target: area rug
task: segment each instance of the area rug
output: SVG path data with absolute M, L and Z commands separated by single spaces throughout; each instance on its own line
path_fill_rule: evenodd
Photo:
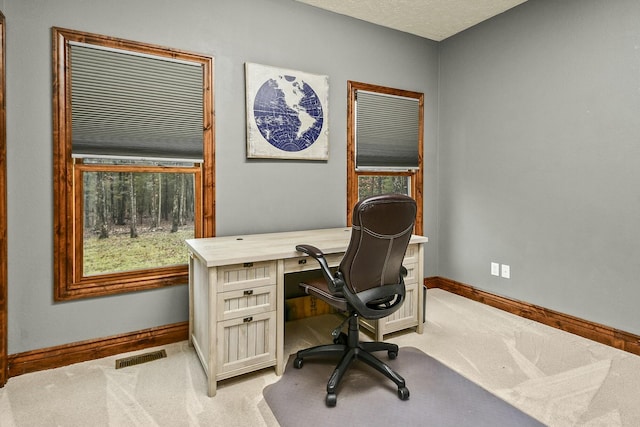
M 282 427 L 347 425 L 352 426 L 433 426 L 441 427 L 524 426 L 543 426 L 543 424 L 480 387 L 418 349 L 411 347 L 402 347 L 396 360 L 388 360 L 384 351 L 377 355 L 404 378 L 410 391 L 410 399 L 404 402 L 398 398 L 395 384 L 362 362 L 355 361 L 343 378 L 337 393 L 337 406 L 329 408 L 325 405 L 326 383 L 337 363 L 336 359 L 307 358 L 302 369 L 294 369 L 293 362 L 295 355 L 290 355 L 283 377 L 263 390 L 264 398 Z

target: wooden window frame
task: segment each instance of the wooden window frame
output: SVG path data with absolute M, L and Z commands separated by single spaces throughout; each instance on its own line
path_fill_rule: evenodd
M 55 27 L 51 30 L 53 34 L 53 115 L 54 129 L 53 142 L 54 176 L 53 180 L 54 198 L 54 298 L 59 301 L 137 291 L 188 283 L 188 265 L 149 269 L 126 272 L 83 277 L 81 269 L 83 238 L 78 230 L 82 230 L 82 171 L 98 170 L 176 173 L 193 173 L 196 189 L 195 224 L 194 231 L 195 237 L 212 237 L 215 231 L 214 152 L 213 71 L 213 58 L 207 56 L 155 45 Z M 78 42 L 197 63 L 203 66 L 203 163 L 185 167 L 141 166 L 122 166 L 98 164 L 85 164 L 81 160 L 72 158 L 71 98 L 69 42 Z
M 424 94 L 416 92 L 352 81 L 347 81 L 347 88 L 348 97 L 347 104 L 347 225 L 352 226 L 353 209 L 358 200 L 358 176 L 408 176 L 410 180 L 410 196 L 416 200 L 417 210 L 414 234 L 423 235 L 423 156 L 424 112 Z M 419 165 L 416 170 L 398 171 L 371 170 L 361 171 L 356 171 L 355 122 L 356 91 L 359 90 L 418 99 L 419 105 L 418 158 Z
M 5 50 L 6 52 L 6 38 L 5 17 L 0 11 L 0 387 L 4 386 L 8 379 L 8 288 L 7 214 L 6 161 L 6 110 L 5 91 L 6 81 L 5 77 L 6 61 Z

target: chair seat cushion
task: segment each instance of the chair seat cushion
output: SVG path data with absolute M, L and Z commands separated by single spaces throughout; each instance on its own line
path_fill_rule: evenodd
M 299 284 L 299 286 L 303 288 L 307 294 L 315 296 L 341 311 L 348 311 L 348 304 L 346 299 L 340 294 L 332 294 L 328 287 L 327 281 L 322 277 L 308 280 Z

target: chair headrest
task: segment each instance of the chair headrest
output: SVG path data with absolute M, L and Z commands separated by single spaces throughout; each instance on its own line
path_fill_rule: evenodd
M 360 226 L 377 234 L 391 236 L 406 232 L 407 228 L 412 228 L 415 222 L 416 213 L 417 209 L 415 200 L 408 196 L 400 194 L 384 194 L 366 198 L 359 201 L 354 208 L 352 222 L 355 227 Z

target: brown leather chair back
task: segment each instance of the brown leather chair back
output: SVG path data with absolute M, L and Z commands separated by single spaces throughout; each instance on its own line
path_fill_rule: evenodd
M 351 240 L 339 268 L 342 273 L 345 284 L 353 294 L 377 287 L 402 283 L 401 276 L 402 264 L 413 229 L 416 216 L 416 202 L 408 196 L 399 194 L 387 194 L 365 198 L 357 203 L 353 212 Z

